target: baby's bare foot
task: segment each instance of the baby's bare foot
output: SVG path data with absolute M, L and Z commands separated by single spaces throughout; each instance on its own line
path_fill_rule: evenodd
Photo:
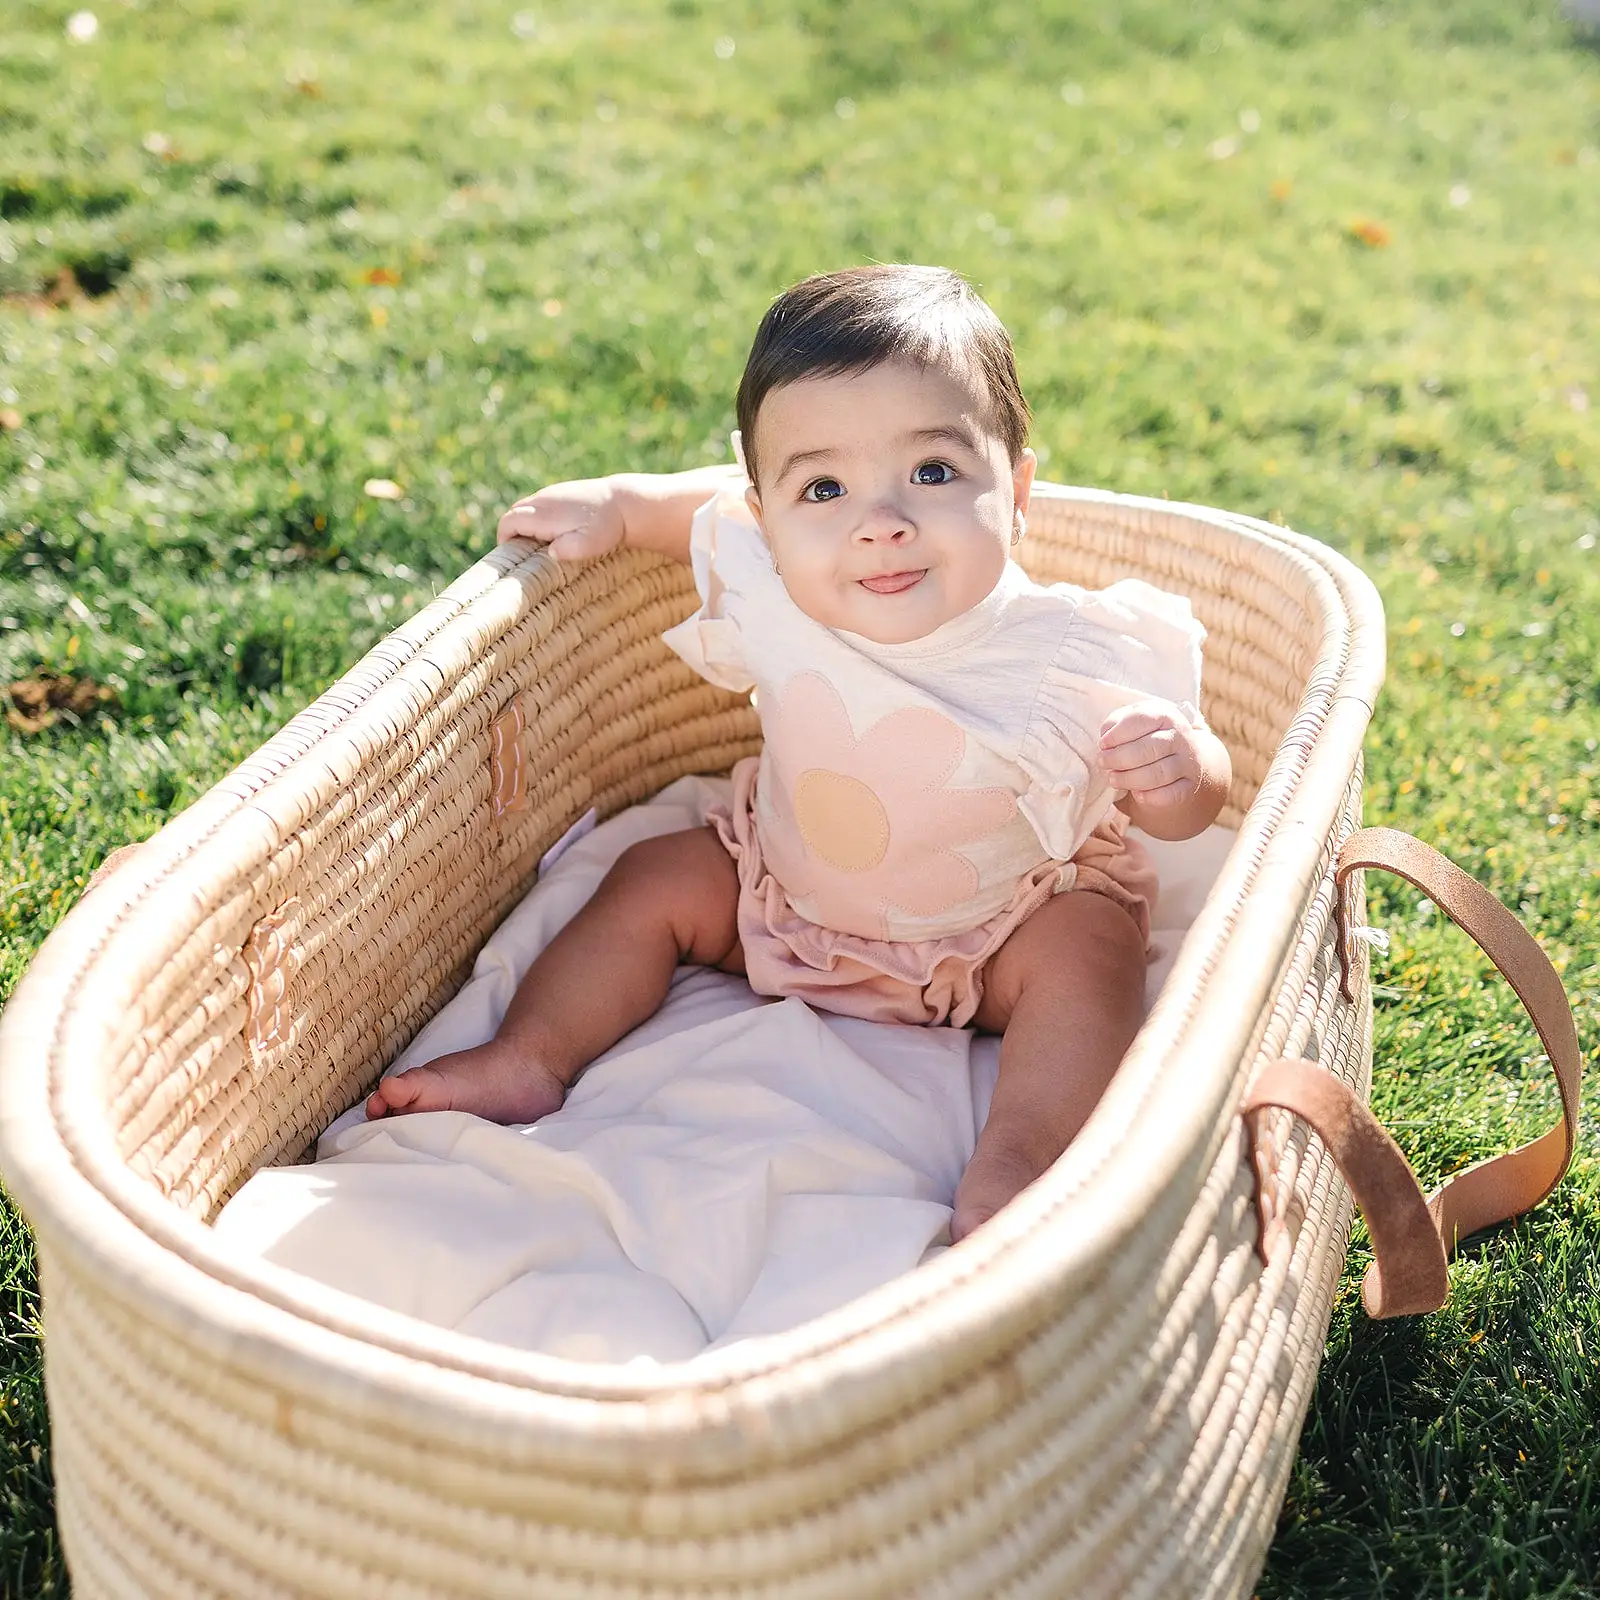
M 437 1110 L 465 1111 L 500 1123 L 530 1123 L 561 1106 L 567 1087 L 554 1072 L 512 1043 L 495 1040 L 479 1047 L 445 1055 L 427 1064 L 382 1080 L 365 1103 L 367 1117 L 372 1121 L 386 1116 Z
M 982 1138 L 956 1190 L 951 1227 L 952 1242 L 957 1242 L 981 1226 L 1026 1187 L 1045 1172 L 1059 1153 L 1046 1145 L 1016 1143 L 999 1139 Z

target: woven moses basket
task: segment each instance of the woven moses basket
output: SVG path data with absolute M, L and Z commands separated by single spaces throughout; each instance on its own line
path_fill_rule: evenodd
M 1328 1148 L 1359 1158 L 1370 1057 L 1370 999 L 1361 944 L 1339 922 L 1363 922 L 1360 868 L 1383 853 L 1346 844 L 1361 817 L 1361 743 L 1383 670 L 1382 616 L 1373 588 L 1350 564 L 1309 539 L 1222 512 L 1041 485 L 1024 551 L 1035 577 L 1098 586 L 1133 575 L 1189 596 L 1208 630 L 1204 713 L 1233 753 L 1236 846 L 1106 1099 L 1066 1157 L 991 1224 L 929 1265 L 791 1333 L 645 1372 L 529 1356 L 432 1328 L 219 1247 L 206 1222 L 256 1168 L 298 1159 L 454 992 L 488 934 L 531 885 L 541 855 L 586 809 L 612 814 L 688 772 L 720 772 L 757 745 L 751 706 L 695 679 L 658 637 L 695 606 L 688 572 L 636 555 L 568 568 L 517 545 L 483 560 L 88 896 L 47 944 L 3 1019 L 0 1142 L 7 1182 L 37 1229 L 45 1300 L 47 1376 L 61 1535 L 78 1596 L 606 1597 L 1231 1596 L 1248 1594 L 1273 1532 L 1344 1260 L 1351 1202 Z M 1528 1200 L 1554 1184 L 1569 1148 L 1577 1060 L 1555 1022 L 1540 1026 L 1561 1068 L 1569 1122 L 1529 1149 Z M 1405 1256 L 1368 1298 L 1379 1309 L 1414 1309 L 1443 1297 L 1443 1253 L 1434 1227 L 1430 1254 Z M 1278 1105 L 1296 1104 L 1296 1070 L 1350 1113 L 1324 1138 Z M 1519 990 L 1548 985 L 1527 955 Z

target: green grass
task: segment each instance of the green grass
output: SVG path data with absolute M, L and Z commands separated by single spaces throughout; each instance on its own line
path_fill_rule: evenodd
M 722 455 L 747 338 L 770 295 L 806 271 L 872 258 L 943 261 L 976 279 L 1014 332 L 1046 476 L 1229 506 L 1281 519 L 1347 550 L 1379 583 L 1390 615 L 1391 671 L 1369 744 L 1368 814 L 1436 842 L 1528 918 L 1567 979 L 1587 1051 L 1593 1116 L 1600 894 L 1600 62 L 1544 2 L 1397 0 L 1371 10 L 1314 0 L 862 4 L 560 3 L 412 0 L 305 7 L 286 0 L 99 0 L 99 36 L 74 44 L 64 4 L 9 0 L 0 29 L 0 683 L 42 670 L 91 676 L 116 698 L 34 735 L 0 731 L 0 1001 L 111 846 L 150 834 L 491 542 L 498 508 L 542 481 L 623 466 L 669 468 Z M 1445 1313 L 1373 1325 L 1355 1307 L 1359 1237 L 1262 1595 L 1577 1597 L 1600 1590 L 1600 1161 L 1588 1130 L 1574 1175 L 1540 1215 L 1467 1251 Z M 1555 1105 L 1530 1030 L 1466 945 L 1401 888 L 1379 888 L 1372 912 L 1396 937 L 1380 971 L 1377 1104 L 1428 1181 L 1541 1128 Z M 24 1597 L 65 1592 L 52 1532 L 31 1239 L 0 1210 L 0 1591 Z M 398 501 L 362 492 L 377 476 L 401 485 Z M 67 268 L 86 296 L 56 307 Z

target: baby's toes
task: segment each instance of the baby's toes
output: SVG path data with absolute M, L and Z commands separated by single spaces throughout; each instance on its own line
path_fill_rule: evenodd
M 419 1067 L 381 1080 L 366 1102 L 366 1112 L 370 1121 L 390 1115 L 449 1108 L 450 1102 L 447 1085 L 441 1075 L 425 1067 Z
M 954 1199 L 951 1232 L 952 1243 L 958 1242 L 985 1223 L 1042 1173 L 1050 1162 L 1014 1150 L 981 1143 L 958 1186 Z

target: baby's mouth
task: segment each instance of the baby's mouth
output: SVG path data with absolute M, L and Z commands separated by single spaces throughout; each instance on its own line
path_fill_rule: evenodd
M 920 581 L 926 574 L 927 569 L 914 569 L 898 572 L 876 575 L 859 580 L 862 586 L 877 594 L 894 594 L 908 589 Z

